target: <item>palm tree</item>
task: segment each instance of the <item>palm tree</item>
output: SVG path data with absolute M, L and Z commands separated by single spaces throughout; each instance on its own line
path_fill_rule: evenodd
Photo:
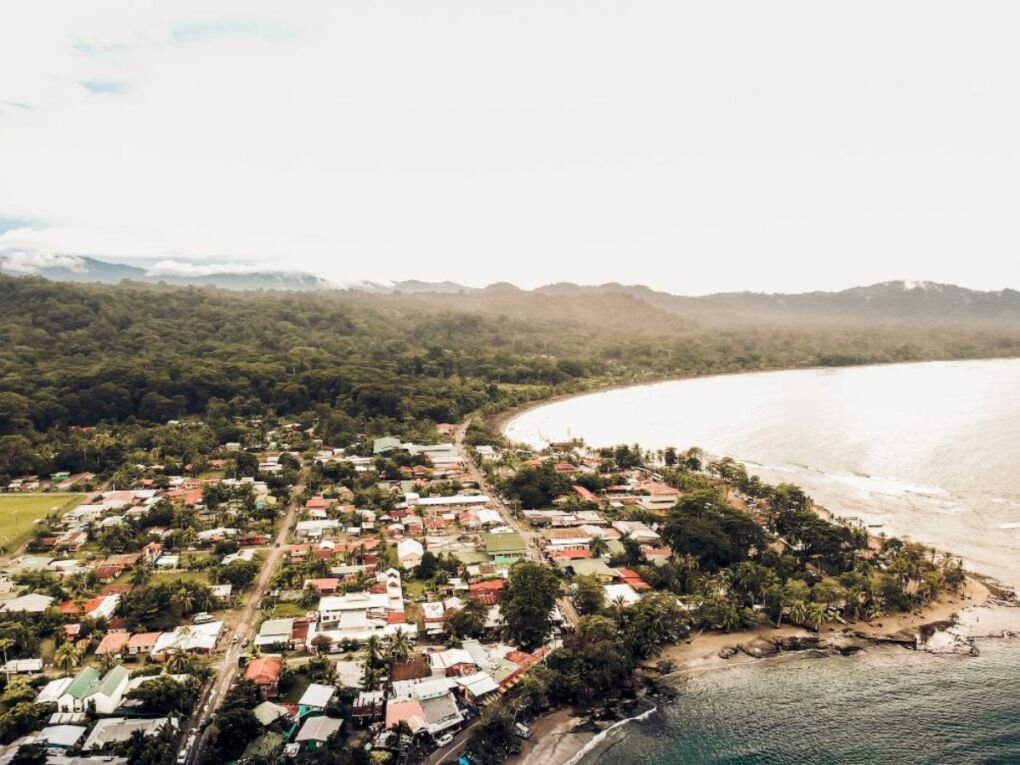
M 81 659 L 82 655 L 81 649 L 71 641 L 67 641 L 60 646 L 56 651 L 54 657 L 54 665 L 60 670 L 64 672 L 69 672 L 78 664 Z
M 375 668 L 379 667 L 383 664 L 382 659 L 382 646 L 378 636 L 373 635 L 368 638 L 365 645 L 367 653 L 367 660 L 366 665 Z
M 801 600 L 798 600 L 791 603 L 789 607 L 789 612 L 790 620 L 797 624 L 803 624 L 807 619 L 807 605 L 805 601 Z
M 151 576 L 151 570 L 146 566 L 138 566 L 133 571 L 130 580 L 133 585 L 140 586 L 145 585 Z
M 182 587 L 175 592 L 171 599 L 173 606 L 183 614 L 189 613 L 194 609 L 195 599 L 192 593 L 186 588 Z
M 176 648 L 167 660 L 166 669 L 169 674 L 187 674 L 191 667 L 191 657 L 182 649 Z
M 596 536 L 590 543 L 589 548 L 592 558 L 602 558 L 609 554 L 609 549 L 607 541 L 602 536 Z
M 412 647 L 410 639 L 404 631 L 400 629 L 391 639 L 388 652 L 390 660 L 400 663 L 406 662 L 410 657 Z
M 805 611 L 806 621 L 817 631 L 827 620 L 827 610 L 825 604 L 818 602 L 812 602 L 806 605 Z

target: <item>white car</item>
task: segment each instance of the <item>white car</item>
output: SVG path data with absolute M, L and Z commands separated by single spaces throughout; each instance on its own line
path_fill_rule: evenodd
M 443 747 L 447 746 L 453 742 L 454 738 L 452 734 L 447 733 L 443 735 L 436 739 L 436 743 L 438 747 Z

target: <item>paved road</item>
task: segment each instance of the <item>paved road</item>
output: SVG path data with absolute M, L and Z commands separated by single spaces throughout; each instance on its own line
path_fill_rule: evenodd
M 476 482 L 483 493 L 490 497 L 492 505 L 499 511 L 507 525 L 519 533 L 526 542 L 528 555 L 531 560 L 547 565 L 540 542 L 541 536 L 526 522 L 519 519 L 499 496 L 495 489 L 488 481 L 484 473 L 477 467 L 463 442 L 470 421 L 461 424 L 455 431 L 455 444 L 459 454 L 464 461 L 466 473 L 471 480 Z M 568 598 L 559 598 L 557 604 L 564 617 L 570 625 L 576 628 L 580 616 Z
M 259 607 L 268 590 L 273 577 L 283 558 L 288 537 L 301 506 L 299 496 L 303 490 L 307 470 L 302 470 L 297 483 L 292 489 L 292 499 L 275 540 L 275 544 L 271 547 L 236 626 L 235 634 L 241 637 L 239 641 L 229 643 L 214 676 L 205 688 L 196 713 L 190 719 L 185 732 L 200 731 L 196 745 L 187 753 L 186 763 L 198 763 L 206 744 L 208 729 L 203 730 L 203 726 L 214 716 L 235 678 L 238 660 L 246 652 L 246 643 L 254 637 L 254 625 L 258 618 Z M 181 737 L 182 750 L 188 739 L 188 734 Z

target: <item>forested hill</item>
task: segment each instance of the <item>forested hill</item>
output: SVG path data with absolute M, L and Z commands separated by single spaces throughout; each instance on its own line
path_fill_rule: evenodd
M 840 324 L 770 326 L 755 322 L 717 324 L 708 316 L 694 320 L 630 295 L 610 291 L 576 295 L 536 294 L 505 288 L 465 295 L 377 295 L 354 291 L 242 293 L 211 288 L 57 283 L 41 279 L 0 277 L 0 437 L 34 440 L 50 428 L 132 420 L 160 422 L 206 411 L 211 405 L 224 414 L 274 413 L 323 420 L 342 433 L 404 431 L 421 421 L 452 421 L 478 408 L 494 409 L 557 393 L 605 384 L 693 374 L 855 363 L 1020 355 L 1020 327 L 1015 321 L 959 328 L 862 322 L 849 317 Z

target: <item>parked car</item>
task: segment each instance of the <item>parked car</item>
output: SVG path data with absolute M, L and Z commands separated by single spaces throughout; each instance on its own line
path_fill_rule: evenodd
M 193 623 L 198 625 L 210 623 L 210 622 L 214 621 L 214 617 L 207 612 L 202 612 L 197 614 L 193 618 Z
M 438 747 L 443 747 L 447 746 L 453 742 L 454 738 L 452 734 L 448 733 L 443 735 L 436 739 L 436 743 Z

